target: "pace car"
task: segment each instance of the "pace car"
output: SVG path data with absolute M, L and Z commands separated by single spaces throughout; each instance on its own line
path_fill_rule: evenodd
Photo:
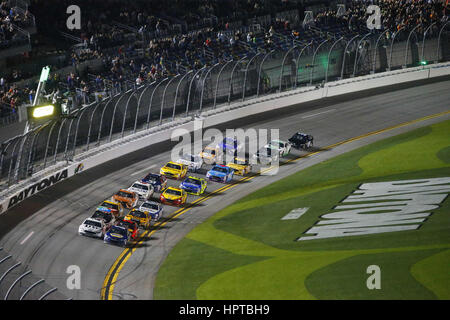
M 296 148 L 300 148 L 307 149 L 312 147 L 313 145 L 313 136 L 305 133 L 299 132 L 297 132 L 290 138 L 287 140 Z
M 160 174 L 164 175 L 169 178 L 181 179 L 185 177 L 187 173 L 188 168 L 186 165 L 178 163 L 172 162 L 168 162 L 165 166 L 160 169 Z
M 130 232 L 129 232 L 127 227 L 116 226 L 112 226 L 106 233 L 104 237 L 104 243 L 111 243 L 119 245 L 126 247 L 130 237 Z
M 169 187 L 164 190 L 160 196 L 160 199 L 161 203 L 166 204 L 164 203 L 178 205 L 180 206 L 186 203 L 187 195 L 187 193 L 182 189 L 171 187 Z
M 138 225 L 135 221 L 120 219 L 116 221 L 116 226 L 127 228 L 128 231 L 130 236 L 128 237 L 131 239 L 136 239 L 138 235 Z
M 157 202 L 153 201 L 146 201 L 140 206 L 139 210 L 141 211 L 148 212 L 150 215 L 152 220 L 154 221 L 158 221 L 162 215 L 163 213 L 163 208 L 161 204 Z
M 200 195 L 204 192 L 207 186 L 207 181 L 204 179 L 191 176 L 187 178 L 181 183 L 180 188 L 184 190 L 189 194 Z
M 253 155 L 253 159 L 260 162 L 261 164 L 265 164 L 277 162 L 279 159 L 279 155 L 277 151 L 271 148 L 267 147 L 264 147 L 259 150 Z
M 286 156 L 290 153 L 291 145 L 289 142 L 287 142 L 279 140 L 272 140 L 271 142 L 264 147 L 275 149 L 278 152 L 280 157 L 282 157 Z
M 226 153 L 235 154 L 242 149 L 242 144 L 238 143 L 238 142 L 237 138 L 227 137 L 225 137 L 222 142 L 219 143 L 216 148 L 223 151 L 223 153 Z
M 243 176 L 247 174 L 251 171 L 251 165 L 248 160 L 243 158 L 237 157 L 235 157 L 232 161 L 227 164 L 227 168 L 228 166 L 234 170 L 234 174 Z
M 167 187 L 167 179 L 164 175 L 152 173 L 150 173 L 144 177 L 141 181 L 145 183 L 148 183 L 152 185 L 154 189 L 154 192 L 162 192 L 160 191 Z
M 129 221 L 133 221 L 139 226 L 137 227 L 142 227 L 146 229 L 150 227 L 151 217 L 150 213 L 145 211 L 143 211 L 136 209 L 132 209 L 124 218 L 124 220 Z
M 180 163 L 185 165 L 188 166 L 188 170 L 191 171 L 196 172 L 202 167 L 203 163 L 203 159 L 199 156 L 194 155 L 190 154 L 184 154 L 182 157 L 177 160 L 177 163 Z
M 150 199 L 154 192 L 154 189 L 152 185 L 148 183 L 137 181 L 136 181 L 127 189 L 137 194 L 140 200 L 145 200 L 143 201 Z
M 107 200 L 105 200 L 98 206 L 96 210 L 106 212 L 110 212 L 116 217 L 124 216 L 123 215 L 124 209 L 122 204 L 119 202 Z
M 83 222 L 79 227 L 78 232 L 81 236 L 82 235 L 99 238 L 103 239 L 104 235 L 107 230 L 107 227 L 105 223 L 101 220 L 90 218 L 86 218 Z
M 121 203 L 129 209 L 136 207 L 137 203 L 138 203 L 139 199 L 138 195 L 134 192 L 124 189 L 120 189 L 117 193 L 113 195 L 113 200 L 114 200 Z
M 218 182 L 225 183 L 232 181 L 234 173 L 233 169 L 227 166 L 223 165 L 215 165 L 212 169 L 207 172 L 206 177 L 207 179 Z
M 219 150 L 210 146 L 206 146 L 203 150 L 199 155 L 203 160 L 205 162 L 208 164 L 212 164 L 220 162 L 221 155 Z

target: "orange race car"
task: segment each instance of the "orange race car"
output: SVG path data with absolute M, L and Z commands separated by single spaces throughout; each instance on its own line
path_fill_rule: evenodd
M 134 208 L 138 203 L 139 198 L 137 194 L 131 191 L 125 190 L 126 189 L 121 189 L 115 194 L 114 194 L 112 198 L 116 201 L 121 203 L 129 209 Z

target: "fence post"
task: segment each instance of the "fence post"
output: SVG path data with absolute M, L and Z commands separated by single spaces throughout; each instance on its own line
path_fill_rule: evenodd
M 347 49 L 350 43 L 357 38 L 361 36 L 360 35 L 356 35 L 348 41 L 344 50 L 343 54 L 343 58 L 341 70 L 341 77 L 339 78 L 343 79 L 344 77 L 345 60 L 347 52 Z
M 263 65 L 267 57 L 273 53 L 274 51 L 275 53 L 275 49 L 272 50 L 266 54 L 260 64 L 259 69 L 257 81 L 258 81 L 257 86 L 257 97 L 259 97 L 259 94 L 260 82 L 262 70 Z
M 172 121 L 174 121 L 176 108 L 176 104 L 178 96 L 179 88 L 179 87 L 186 76 L 187 77 L 191 72 L 192 74 L 193 70 L 191 70 L 184 74 L 178 83 L 177 86 L 175 94 L 174 104 L 173 108 Z
M 191 94 L 192 84 L 198 74 L 206 68 L 206 65 L 205 65 L 196 72 L 190 82 L 188 96 L 186 108 L 186 117 L 188 114 L 189 106 L 190 102 L 190 98 Z
M 213 108 L 215 109 L 216 105 L 217 95 L 219 83 L 220 77 L 222 73 L 222 72 L 228 64 L 232 63 L 234 60 L 232 59 L 224 64 L 224 65 L 220 70 L 217 78 L 215 91 L 214 100 L 214 104 Z
M 149 128 L 150 123 L 151 109 L 153 99 L 154 95 L 154 94 L 158 88 L 162 83 L 168 79 L 170 78 L 166 77 L 158 83 L 155 87 L 152 92 L 151 97 L 149 104 L 148 114 L 147 117 L 146 130 L 150 129 Z
M 120 95 L 120 93 L 119 93 L 110 98 L 112 99 L 106 103 L 104 110 L 103 108 L 102 113 L 100 121 L 98 137 L 97 142 L 98 147 L 100 145 L 100 141 L 102 129 L 104 115 L 108 106 L 110 102 L 112 102 L 114 98 Z
M 217 66 L 221 64 L 219 63 L 217 63 L 211 67 L 207 72 L 204 78 L 202 85 L 201 95 L 200 102 L 200 109 L 199 107 L 200 112 L 202 111 L 203 101 L 204 92 L 206 80 L 211 71 Z
M 156 81 L 153 81 L 142 91 L 139 97 L 137 107 L 135 121 L 134 125 L 133 134 L 136 133 L 138 117 L 141 103 L 141 100 L 144 94 L 152 85 L 156 83 Z
M 82 108 L 80 115 L 79 113 L 76 129 L 75 132 L 74 142 L 73 144 L 72 157 L 76 156 L 75 155 L 76 144 L 80 121 L 84 112 L 92 105 L 88 105 Z
M 345 38 L 342 35 L 340 38 L 333 43 L 329 51 L 327 61 L 327 66 L 325 76 L 325 82 L 329 81 L 328 80 L 328 73 L 331 53 L 335 45 L 339 42 Z
M 48 135 L 47 140 L 44 156 L 44 160 L 43 169 L 45 169 L 46 168 L 47 156 L 50 138 L 53 130 L 55 126 L 58 122 L 59 121 L 55 121 L 51 127 Z
M 405 26 L 404 26 L 399 29 L 399 30 L 394 33 L 391 41 L 390 52 L 388 68 L 388 71 L 391 71 L 392 58 L 393 46 L 396 37 L 404 28 L 405 30 Z
M 414 33 L 416 37 L 416 41 L 417 41 L 417 37 L 415 31 L 418 27 L 419 27 L 423 25 L 418 25 L 412 29 L 408 36 L 405 48 L 405 56 L 404 63 L 402 67 L 405 68 L 407 67 L 408 49 L 409 41 L 412 34 L 413 33 Z
M 352 76 L 355 77 L 356 73 L 357 64 L 359 48 L 363 40 L 367 37 L 373 34 L 371 33 L 373 32 L 368 32 L 370 33 L 365 34 L 358 42 L 355 55 L 354 64 L 354 68 Z
M 10 161 L 8 173 L 8 186 L 10 186 L 10 175 L 12 167 L 12 162 L 13 164 L 12 158 L 15 152 L 17 145 L 20 144 L 20 143 L 23 138 L 23 136 L 19 136 L 17 139 L 17 142 L 15 142 L 14 147 L 12 151 Z M 16 160 L 17 162 L 17 159 Z
M 171 78 L 168 82 L 164 89 L 163 94 L 162 100 L 161 104 L 160 117 L 159 125 L 161 125 L 162 121 L 163 108 L 164 108 L 165 97 L 166 91 L 171 82 L 175 79 L 181 75 L 179 74 L 175 75 L 177 76 Z
M 294 89 L 297 88 L 298 75 L 298 71 L 299 61 L 305 49 L 308 48 L 313 44 L 313 40 L 311 40 L 311 42 L 304 46 L 300 52 L 299 55 L 296 60 L 296 76 L 294 84 Z
M 439 56 L 440 42 L 441 34 L 444 29 L 449 22 L 450 24 L 450 20 L 446 22 L 440 30 L 438 37 L 437 53 L 436 56 L 436 63 L 439 62 Z
M 97 109 L 102 103 L 104 101 L 100 102 L 99 102 L 94 109 L 91 115 L 89 126 L 88 132 L 87 143 L 87 150 L 89 150 L 90 139 L 91 135 L 91 129 L 93 121 L 93 118 Z M 106 109 L 107 104 L 111 101 L 112 97 L 110 97 L 109 100 L 105 106 Z
M 378 38 L 376 42 L 374 50 L 373 67 L 372 73 L 375 73 L 376 69 L 376 60 L 378 44 L 382 37 L 388 32 L 390 32 L 390 30 L 385 30 Z
M 293 47 L 288 50 L 284 56 L 282 61 L 280 73 L 279 80 L 279 92 L 283 91 L 282 90 L 282 79 L 284 67 L 285 61 L 290 52 L 296 48 L 300 46 L 301 45 L 294 45 Z
M 64 125 L 67 119 L 68 118 L 64 118 L 59 129 L 56 143 L 55 151 L 54 155 L 54 159 L 53 164 L 56 164 L 57 154 L 58 146 L 60 139 L 61 132 Z
M 122 94 L 116 103 L 114 107 L 113 112 L 110 128 L 110 132 L 108 140 L 108 142 L 111 142 L 112 136 L 113 128 L 115 117 L 116 110 L 119 103 L 122 99 L 123 98 L 125 97 L 127 93 L 131 91 L 133 89 L 130 89 Z
M 318 51 L 320 47 L 324 44 L 329 41 L 329 39 L 325 39 L 327 40 L 322 41 L 316 49 L 313 55 L 312 64 L 312 68 L 310 74 L 310 85 L 312 85 L 314 69 L 315 69 L 314 63 L 315 65 L 315 58 Z
M 436 24 L 437 24 L 437 20 L 436 22 L 432 23 L 425 31 L 423 35 L 422 46 L 421 56 L 420 61 L 422 62 L 424 58 L 424 49 L 426 36 L 429 30 Z
M 236 68 L 241 62 L 247 58 L 247 56 L 245 56 L 239 60 L 238 61 L 233 67 L 231 74 L 229 86 L 228 103 L 229 104 L 230 104 L 231 98 L 232 84 L 234 72 Z
M 263 53 L 257 53 L 256 55 L 251 58 L 247 64 L 245 72 L 243 87 L 242 101 L 244 101 L 245 97 L 246 85 L 247 75 L 249 67 L 253 60 L 254 59 L 262 54 Z
M 126 116 L 128 108 L 130 102 L 132 97 L 135 96 L 136 93 L 138 89 L 135 89 L 130 95 L 127 101 L 123 118 L 122 128 L 121 132 L 121 136 L 122 140 L 124 136 L 124 131 L 126 119 Z

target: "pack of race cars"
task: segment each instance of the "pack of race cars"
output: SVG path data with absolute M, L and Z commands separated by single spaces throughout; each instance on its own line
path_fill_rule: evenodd
M 124 246 L 138 237 L 140 229 L 148 229 L 162 217 L 164 205 L 184 206 L 189 195 L 201 196 L 207 188 L 208 180 L 223 183 L 230 183 L 235 175 L 245 175 L 251 172 L 252 166 L 248 158 L 237 157 L 237 152 L 242 149 L 242 145 L 238 143 L 237 139 L 227 137 L 215 147 L 205 147 L 199 155 L 185 154 L 175 162 L 169 161 L 161 168 L 159 173 L 149 173 L 141 179 L 136 181 L 126 189 L 120 189 L 110 198 L 102 202 L 95 210 L 92 216 L 85 219 L 79 227 L 78 231 L 80 235 L 103 239 L 103 242 Z M 266 161 L 272 162 L 288 155 L 292 147 L 307 149 L 313 146 L 313 136 L 306 134 L 297 131 L 288 141 L 273 140 L 255 153 L 252 158 L 260 162 Z M 189 175 L 188 172 L 198 172 L 202 167 L 204 163 L 212 164 L 212 168 L 206 172 L 206 179 Z M 181 180 L 179 187 L 167 186 L 168 178 Z M 228 153 L 234 157 L 224 166 L 221 156 Z M 153 200 L 155 193 L 159 193 L 159 202 Z

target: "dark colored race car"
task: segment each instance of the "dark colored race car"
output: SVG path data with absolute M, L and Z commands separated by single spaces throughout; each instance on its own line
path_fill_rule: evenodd
M 107 232 L 104 237 L 104 243 L 110 243 L 123 246 L 124 247 L 126 247 L 129 240 L 130 234 L 126 227 L 116 226 L 112 226 Z
M 127 228 L 128 231 L 132 240 L 136 239 L 138 235 L 138 225 L 136 222 L 128 220 L 119 219 L 116 223 L 116 226 Z
M 296 132 L 290 139 L 287 140 L 296 148 L 308 149 L 313 146 L 313 136 L 305 133 L 300 132 Z
M 167 179 L 164 175 L 152 173 L 149 173 L 140 181 L 151 184 L 153 187 L 155 192 L 160 192 L 166 187 L 167 183 Z

